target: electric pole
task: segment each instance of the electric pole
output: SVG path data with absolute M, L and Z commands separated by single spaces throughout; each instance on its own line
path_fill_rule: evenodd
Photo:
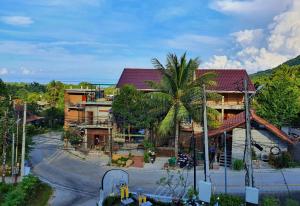
M 206 93 L 205 86 L 203 83 L 203 118 L 204 124 L 203 122 L 204 135 L 205 153 L 205 181 L 209 182 L 209 162 L 208 139 L 208 131 L 207 122 L 206 99 Z
M 196 139 L 194 134 L 194 130 L 193 121 L 192 124 L 192 135 L 193 151 L 193 158 L 194 166 L 193 164 L 194 169 L 193 167 L 194 171 L 194 192 L 197 191 L 196 176 L 196 168 L 197 164 L 196 151 Z
M 25 151 L 26 135 L 26 122 L 27 110 L 27 106 L 26 102 L 24 102 L 24 106 L 23 123 L 23 130 L 22 141 L 22 145 L 21 162 L 21 181 L 25 173 L 25 167 L 24 169 L 25 165 L 24 166 L 25 162 Z
M 247 186 L 254 187 L 252 162 L 251 139 L 251 126 L 250 111 L 249 100 L 248 87 L 248 83 L 247 79 L 244 79 L 244 95 L 245 115 L 246 129 L 245 136 L 246 134 L 245 145 L 245 154 L 246 170 L 245 185 Z
M 12 178 L 14 175 L 14 156 L 15 150 L 14 152 L 15 138 L 15 133 L 13 133 L 12 136 L 12 150 L 11 165 L 11 170 Z
M 224 167 L 225 171 L 225 194 L 227 194 L 227 134 L 225 130 L 224 135 L 224 155 L 225 161 L 224 159 L 225 169 Z
M 19 123 L 20 119 L 19 118 L 19 113 L 17 116 L 17 121 L 16 136 L 16 141 L 15 154 L 16 152 L 15 157 L 15 162 L 17 166 L 18 160 L 18 146 L 19 132 Z
M 3 132 L 2 147 L 3 151 L 2 152 L 2 183 L 5 183 L 6 167 L 6 152 L 7 136 L 7 111 L 5 111 L 4 116 Z

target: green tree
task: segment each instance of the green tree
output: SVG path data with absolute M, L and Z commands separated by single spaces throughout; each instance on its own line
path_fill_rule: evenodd
M 300 72 L 300 66 L 294 67 L 290 67 L 282 64 L 270 78 L 262 92 L 257 96 L 255 106 L 257 110 L 257 113 L 268 120 L 272 123 L 279 127 L 292 124 L 296 120 L 300 113 L 300 80 L 299 76 Z
M 53 79 L 47 86 L 46 98 L 48 102 L 51 107 L 57 107 L 61 109 L 65 108 L 64 107 L 64 85 L 63 83 L 59 81 L 54 81 Z
M 167 54 L 167 63 L 165 67 L 160 63 L 158 59 L 154 58 L 152 62 L 155 68 L 162 72 L 163 77 L 162 80 L 159 84 L 152 83 L 152 87 L 158 89 L 158 91 L 151 94 L 165 100 L 168 104 L 167 113 L 161 122 L 159 127 L 159 131 L 163 136 L 173 130 L 175 142 L 175 155 L 178 156 L 178 145 L 180 122 L 186 120 L 191 117 L 196 122 L 201 122 L 202 106 L 202 98 L 203 94 L 202 87 L 203 84 L 210 86 L 214 84 L 213 78 L 215 77 L 215 73 L 206 73 L 195 80 L 195 72 L 199 65 L 199 61 L 198 58 L 187 60 L 186 56 L 186 52 L 179 58 L 174 54 Z

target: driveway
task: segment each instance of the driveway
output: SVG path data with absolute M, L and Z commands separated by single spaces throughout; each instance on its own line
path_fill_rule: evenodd
M 104 166 L 107 160 L 103 163 L 103 157 L 95 155 L 85 159 L 79 157 L 72 154 L 68 151 L 62 150 L 63 144 L 61 140 L 61 133 L 47 133 L 49 134 L 39 135 L 34 137 L 35 146 L 33 148 L 30 155 L 33 166 L 33 173 L 40 177 L 44 181 L 52 185 L 55 189 L 54 195 L 51 201 L 51 205 L 64 206 L 74 205 L 89 206 L 95 206 L 97 202 L 101 179 L 104 173 L 112 167 Z M 254 170 L 255 184 L 262 192 L 281 193 L 296 191 L 300 191 L 300 169 L 291 169 L 279 170 L 268 169 L 264 170 Z M 167 190 L 157 186 L 156 182 L 162 177 L 166 175 L 166 171 L 152 167 L 148 167 L 143 169 L 131 168 L 127 168 L 130 179 L 130 186 L 131 191 L 136 191 L 139 187 L 146 193 L 165 195 L 169 194 Z M 233 193 L 244 193 L 244 172 L 228 171 L 228 192 Z M 213 188 L 215 192 L 224 192 L 224 172 L 221 170 L 211 172 L 211 180 L 213 184 Z M 193 181 L 193 175 L 192 170 L 188 172 L 188 182 L 190 186 Z M 203 171 L 198 169 L 197 174 L 197 180 L 204 179 Z

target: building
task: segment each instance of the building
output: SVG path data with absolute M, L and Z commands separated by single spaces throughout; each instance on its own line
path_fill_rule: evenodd
M 221 95 L 221 99 L 218 101 L 207 101 L 208 106 L 217 110 L 220 112 L 220 121 L 225 120 L 230 118 L 243 111 L 244 107 L 244 95 L 242 91 L 243 89 L 243 80 L 246 79 L 248 80 L 248 87 L 249 93 L 255 93 L 255 88 L 250 79 L 246 71 L 247 70 L 227 69 L 200 69 L 196 71 L 196 76 L 198 77 L 208 72 L 212 72 L 216 74 L 216 86 L 207 89 L 208 92 L 215 92 Z M 161 82 L 162 76 L 161 71 L 154 69 L 147 69 L 125 68 L 123 71 L 117 84 L 117 88 L 120 88 L 126 84 L 131 84 L 135 86 L 138 90 L 146 92 L 156 91 L 148 85 L 147 81 Z
M 296 143 L 285 133 L 270 123 L 266 120 L 260 117 L 251 109 L 251 127 L 252 147 L 258 159 L 267 160 L 270 153 L 277 154 L 278 152 L 289 151 L 287 150 Z M 227 153 L 229 160 L 229 164 L 231 163 L 231 159 L 243 159 L 244 154 L 245 142 L 245 112 L 242 112 L 232 118 L 225 120 L 220 127 L 212 130 L 209 130 L 208 134 L 210 141 L 210 145 L 214 145 L 215 149 L 220 151 L 220 162 L 222 165 L 224 158 L 224 132 L 226 132 L 227 146 Z
M 110 114 L 112 103 L 112 97 L 105 97 L 104 90 L 99 86 L 94 84 L 94 88 L 66 89 L 64 94 L 65 108 L 64 112 L 65 116 L 64 129 L 72 128 L 77 131 L 83 136 L 83 148 L 88 149 L 99 148 L 103 147 L 107 145 L 112 125 L 110 121 Z

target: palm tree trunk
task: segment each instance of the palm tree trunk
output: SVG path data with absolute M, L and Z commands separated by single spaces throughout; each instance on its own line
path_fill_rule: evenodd
M 175 156 L 177 159 L 178 155 L 178 146 L 179 132 L 179 121 L 176 121 L 175 130 Z

